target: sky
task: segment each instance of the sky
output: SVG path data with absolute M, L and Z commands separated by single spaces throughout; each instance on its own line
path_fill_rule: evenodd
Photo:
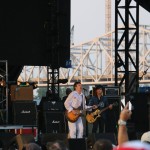
M 96 37 L 98 37 L 104 34 L 105 32 L 105 0 L 71 0 L 71 28 L 74 24 L 74 29 L 73 40 L 75 44 L 75 45 L 80 43 L 89 41 Z M 150 13 L 142 8 L 141 6 L 140 8 L 140 13 L 139 20 L 140 24 L 145 25 L 150 25 L 150 17 Z M 115 27 L 114 21 L 115 23 L 115 16 L 114 18 L 115 12 L 115 0 L 113 0 L 111 1 L 112 5 L 111 9 L 112 13 L 112 20 L 111 18 L 112 24 L 112 30 L 114 30 L 114 25 Z

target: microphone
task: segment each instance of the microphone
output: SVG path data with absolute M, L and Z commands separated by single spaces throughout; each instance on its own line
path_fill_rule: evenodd
M 87 89 L 83 88 L 84 91 L 87 91 Z

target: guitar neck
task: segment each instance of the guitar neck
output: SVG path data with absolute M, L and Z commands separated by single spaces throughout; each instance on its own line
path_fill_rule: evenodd
M 79 113 L 82 113 L 89 110 L 93 108 L 93 106 L 90 107 L 79 111 L 81 112 Z
M 108 108 L 109 110 L 109 106 L 107 106 L 107 107 L 99 111 L 101 112 L 101 113 L 107 110 Z
M 101 113 L 107 110 L 108 108 L 109 110 L 109 106 L 107 106 L 107 107 L 99 111 L 101 112 Z M 117 107 L 118 104 L 116 102 L 111 105 L 114 106 L 116 105 Z M 98 104 L 97 106 L 99 106 Z

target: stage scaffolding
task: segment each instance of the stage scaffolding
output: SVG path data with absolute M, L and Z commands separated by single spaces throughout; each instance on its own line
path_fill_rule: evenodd
M 0 60 L 0 117 L 1 121 L 3 124 L 7 124 L 8 122 L 8 64 L 7 60 Z

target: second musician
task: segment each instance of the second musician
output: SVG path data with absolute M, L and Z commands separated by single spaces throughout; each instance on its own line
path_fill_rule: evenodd
M 94 90 L 93 95 L 93 97 L 89 100 L 89 104 L 88 104 L 89 106 L 98 105 L 98 109 L 102 110 L 103 109 L 106 107 L 109 107 L 109 109 L 113 109 L 111 108 L 113 107 L 111 103 L 110 106 L 107 100 L 103 95 L 103 86 L 101 85 L 97 85 Z M 106 128 L 107 116 L 107 111 L 106 111 L 102 113 L 100 117 L 99 116 L 93 124 L 92 133 L 96 133 L 99 126 L 99 133 L 103 133 L 106 132 Z M 94 109 L 93 111 L 95 111 Z

